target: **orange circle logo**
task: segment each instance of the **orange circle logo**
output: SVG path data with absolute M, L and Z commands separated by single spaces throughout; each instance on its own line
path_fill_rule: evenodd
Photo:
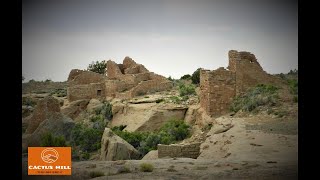
M 58 160 L 59 156 L 58 152 L 53 148 L 48 148 L 44 149 L 41 153 L 41 158 L 44 162 L 48 163 L 52 163 Z

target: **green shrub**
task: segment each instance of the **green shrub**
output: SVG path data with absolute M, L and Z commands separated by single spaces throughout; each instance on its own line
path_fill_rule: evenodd
M 178 141 L 182 140 L 186 138 L 190 135 L 190 126 L 186 124 L 185 123 L 183 120 L 171 120 L 166 123 L 160 128 L 160 131 L 162 131 L 166 133 L 170 136 L 176 141 Z
M 170 75 L 168 78 L 169 81 L 174 81 L 174 80 Z
M 33 83 L 37 82 L 33 79 L 29 80 L 29 83 Z
M 104 121 L 104 117 L 100 114 L 99 115 L 95 115 L 90 118 L 90 120 L 91 122 Z
M 149 98 L 149 96 L 145 96 L 144 98 Z
M 104 60 L 100 62 L 98 61 L 94 62 L 94 61 L 90 64 L 88 65 L 87 70 L 90 71 L 95 72 L 101 74 L 105 74 L 106 64 L 105 60 Z
M 57 89 L 53 90 L 50 94 L 50 96 L 55 95 L 58 97 L 66 97 L 67 95 L 67 90 L 65 89 Z
M 298 80 L 294 79 L 288 79 L 287 81 L 290 89 L 290 93 L 294 95 L 297 95 L 298 93 Z
M 181 102 L 181 98 L 180 98 L 177 96 L 173 96 L 169 97 L 171 99 L 169 100 L 173 100 L 171 101 L 176 104 L 180 104 Z
M 105 102 L 104 100 L 103 105 L 102 107 L 95 110 L 95 114 L 97 115 L 101 115 L 105 118 L 109 120 L 111 120 L 113 118 L 112 109 L 112 104 L 110 102 L 106 101 Z
M 99 171 L 91 171 L 89 174 L 90 177 L 93 178 L 102 176 L 106 176 L 105 175 L 103 172 Z
M 144 141 L 146 139 L 147 135 L 147 133 L 139 132 L 131 132 L 119 130 L 122 128 L 115 126 L 117 127 L 113 127 L 112 130 L 114 133 L 126 141 L 134 147 L 136 148 L 140 146 L 140 142 Z
M 288 75 L 298 75 L 298 70 L 296 69 L 292 70 L 291 69 L 288 73 Z
M 91 128 L 85 125 L 81 124 L 76 124 L 72 130 L 71 131 L 71 140 L 73 144 L 80 147 L 82 151 L 92 152 L 96 150 L 100 149 L 101 145 L 101 140 L 104 130 L 104 128 Z
M 22 100 L 22 105 L 30 106 L 34 107 L 36 104 L 36 103 L 32 98 L 28 97 L 23 97 Z
M 200 82 L 200 69 L 202 68 L 199 68 L 192 74 L 191 79 L 193 84 L 199 84 Z
M 262 106 L 275 106 L 278 100 L 278 93 L 277 95 L 278 88 L 274 86 L 270 85 L 259 84 L 259 85 L 255 87 L 248 90 L 244 95 L 236 97 L 233 101 L 230 107 L 230 110 L 234 112 L 238 112 L 240 110 L 246 111 L 250 112 L 256 109 L 257 107 Z
M 181 80 L 186 80 L 191 79 L 191 75 L 189 74 L 185 74 L 187 75 L 183 75 L 180 79 Z
M 46 133 L 41 137 L 41 141 L 40 146 L 45 147 L 66 147 L 67 145 L 64 137 L 62 136 L 56 136 L 52 135 L 49 131 L 48 133 Z
M 152 172 L 154 168 L 152 164 L 145 163 L 141 163 L 143 164 L 140 164 L 140 171 L 145 172 Z
M 171 144 L 184 139 L 190 136 L 190 128 L 189 126 L 185 124 L 183 120 L 170 120 L 162 126 L 160 130 L 157 132 L 130 132 L 124 131 L 119 127 L 113 127 L 112 130 L 114 133 L 126 141 L 134 147 L 139 151 L 142 157 L 150 151 L 152 150 L 156 150 L 158 144 Z
M 179 92 L 181 97 L 183 96 L 195 94 L 195 86 L 191 84 L 189 85 L 183 84 L 183 83 L 179 85 Z

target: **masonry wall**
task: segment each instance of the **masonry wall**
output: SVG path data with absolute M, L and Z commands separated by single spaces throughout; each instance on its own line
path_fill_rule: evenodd
M 220 68 L 213 71 L 204 70 L 200 70 L 200 106 L 206 111 L 208 115 L 214 116 L 218 116 L 228 112 L 232 101 L 235 96 L 236 92 L 235 87 L 236 84 L 235 73 L 231 71 L 225 70 L 224 68 Z
M 212 116 L 216 116 L 221 115 L 228 112 L 231 104 L 234 97 L 240 95 L 245 92 L 250 88 L 255 86 L 259 84 L 271 84 L 276 86 L 281 87 L 283 83 L 281 79 L 273 76 L 266 73 L 260 65 L 255 56 L 255 55 L 249 52 L 242 51 L 240 52 L 234 50 L 230 50 L 228 54 L 229 58 L 229 63 L 228 70 L 221 68 L 213 71 L 205 70 L 200 70 L 200 103 L 201 107 L 205 110 L 208 115 Z
M 107 69 L 106 67 L 107 77 L 110 79 L 120 79 L 123 75 L 122 71 L 124 71 L 123 66 L 120 66 L 114 62 L 110 60 L 108 60 L 107 63 Z
M 172 82 L 168 81 L 159 82 L 158 80 L 149 80 L 147 81 L 142 81 L 136 86 L 131 90 L 132 94 L 132 96 L 137 96 L 145 94 L 150 93 L 167 90 L 171 88 L 172 88 L 173 85 Z
M 200 144 L 202 143 L 195 143 L 191 144 L 183 145 L 176 144 L 166 145 L 158 144 L 158 158 L 171 157 L 181 157 L 192 158 L 196 159 L 199 156 L 200 152 Z
M 102 75 L 94 72 L 88 71 L 76 70 L 72 70 L 69 75 L 68 82 L 69 86 L 85 84 L 96 83 L 100 83 L 104 81 L 105 77 L 105 76 Z
M 106 61 L 107 68 L 106 70 L 107 76 L 92 72 L 88 71 L 76 70 L 76 69 L 71 71 L 68 78 L 69 87 L 68 88 L 68 94 L 67 96 L 69 101 L 72 101 L 80 99 L 100 98 L 96 96 L 111 97 L 116 97 L 122 99 L 129 99 L 139 95 L 148 93 L 153 92 L 167 90 L 172 88 L 172 82 L 169 81 L 164 77 L 148 71 L 143 65 L 137 63 L 129 57 L 125 57 L 123 64 L 118 64 L 110 60 Z M 100 91 L 98 96 L 97 93 L 98 89 Z M 100 84 L 98 85 L 92 85 L 94 84 Z
M 67 97 L 70 102 L 73 101 L 83 99 L 92 99 L 90 98 L 102 99 L 104 98 L 106 93 L 104 83 L 92 83 L 90 84 L 80 85 L 76 85 L 68 87 L 67 92 Z M 100 91 L 99 93 L 97 92 Z
M 234 50 L 230 50 L 232 51 L 229 51 L 229 66 L 228 68 L 236 74 L 236 95 L 240 95 L 240 94 L 245 92 L 250 88 L 262 83 L 265 84 L 280 84 L 279 79 L 270 75 L 265 72 L 257 60 L 254 54 L 249 53 L 251 52 L 244 52 L 246 51 L 239 52 Z

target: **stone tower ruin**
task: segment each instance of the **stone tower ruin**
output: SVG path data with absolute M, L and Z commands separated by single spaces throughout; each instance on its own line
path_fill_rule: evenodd
M 208 115 L 213 116 L 218 116 L 228 112 L 233 98 L 245 92 L 248 88 L 253 87 L 259 84 L 278 84 L 280 80 L 273 76 L 266 73 L 260 65 L 255 56 L 255 55 L 248 52 L 243 51 L 239 52 L 235 50 L 230 50 L 228 54 L 229 58 L 229 65 L 226 70 L 222 67 L 212 71 L 208 70 L 201 69 L 200 74 L 200 105 L 205 111 Z

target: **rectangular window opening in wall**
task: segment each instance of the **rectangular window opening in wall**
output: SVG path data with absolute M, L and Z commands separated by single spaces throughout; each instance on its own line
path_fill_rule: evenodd
M 101 90 L 97 90 L 97 96 L 101 96 Z

